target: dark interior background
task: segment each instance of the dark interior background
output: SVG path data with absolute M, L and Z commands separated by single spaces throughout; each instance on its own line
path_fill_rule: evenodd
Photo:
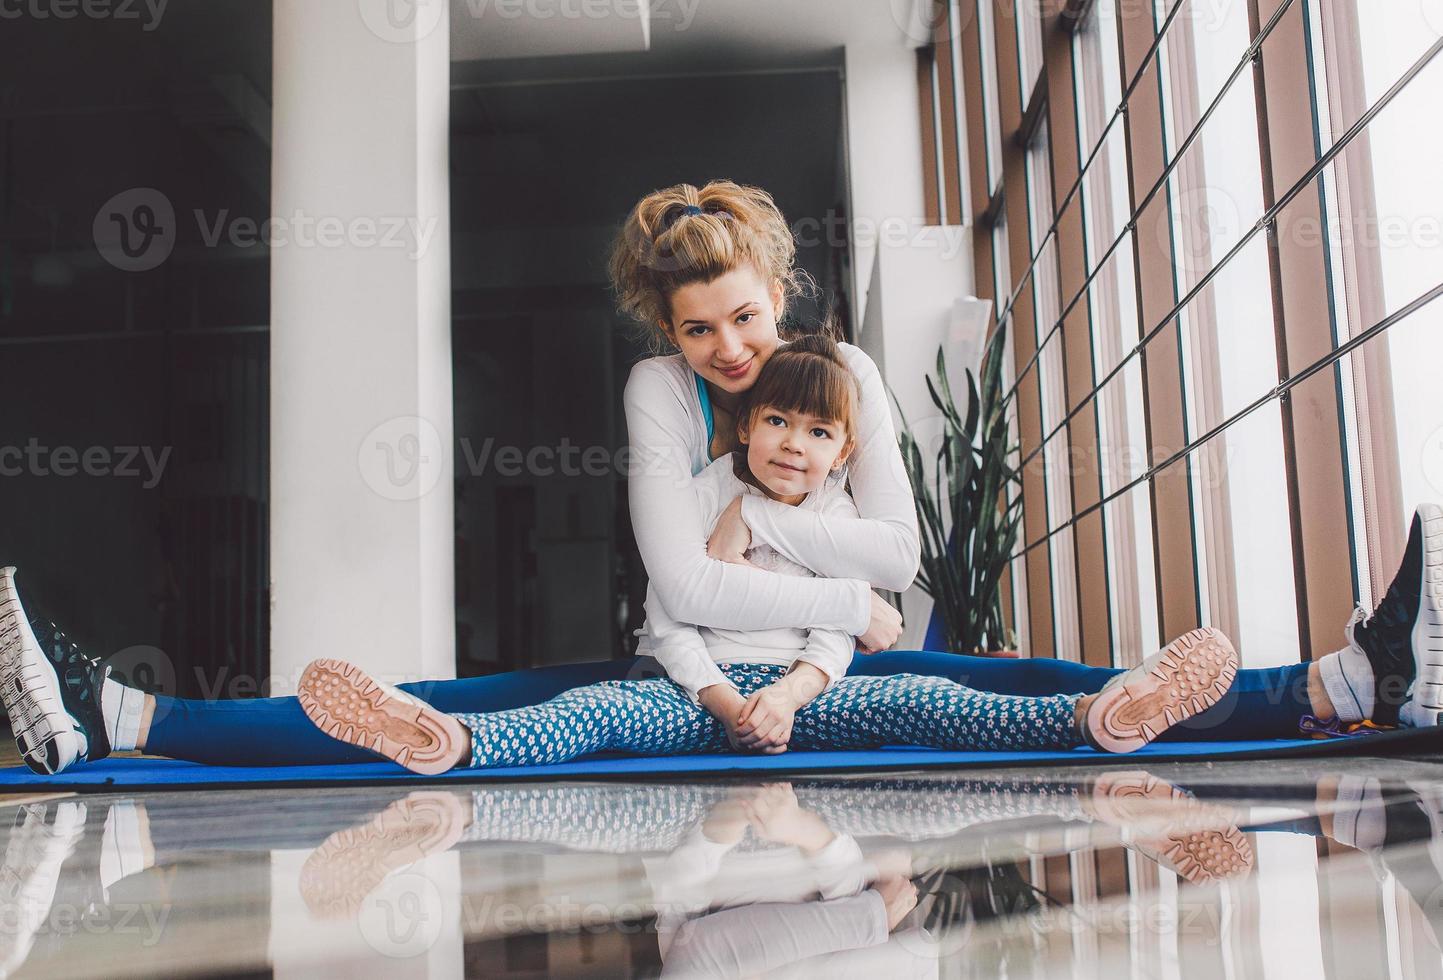
M 133 446 L 169 456 L 155 486 L 142 474 L 0 476 L 0 563 L 16 564 L 28 599 L 104 656 L 142 646 L 162 652 L 124 654 L 173 672 L 181 693 L 253 694 L 241 678 L 264 678 L 267 629 L 268 256 L 266 247 L 207 246 L 197 220 L 265 219 L 269 205 L 270 7 L 256 0 L 172 0 L 156 30 L 117 20 L 15 20 L 0 28 L 0 446 L 105 448 L 116 465 Z M 621 476 L 505 476 L 468 465 L 486 446 L 621 447 L 627 441 L 620 397 L 630 365 L 646 354 L 635 330 L 616 315 L 605 279 L 606 247 L 634 200 L 658 186 L 726 177 L 770 189 L 793 224 L 840 220 L 846 202 L 840 52 L 773 53 L 745 68 L 664 66 L 647 54 L 453 63 L 451 174 L 456 436 L 458 670 L 464 675 L 539 664 L 600 659 L 629 653 L 646 580 L 633 545 Z M 116 270 L 95 249 L 92 226 L 104 201 L 136 186 L 157 189 L 175 206 L 177 245 L 166 263 L 145 273 Z M 835 303 L 846 304 L 847 243 L 825 240 L 801 249 L 800 258 Z M 814 321 L 817 309 L 802 303 L 797 317 Z

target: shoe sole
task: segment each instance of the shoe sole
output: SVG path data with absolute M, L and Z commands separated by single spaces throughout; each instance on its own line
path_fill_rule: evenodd
M 435 775 L 452 769 L 466 742 L 461 724 L 450 716 L 410 698 L 398 690 L 371 678 L 359 667 L 336 658 L 313 661 L 303 673 L 297 694 L 302 708 L 313 723 L 328 736 L 379 754 L 419 774 Z
M 320 918 L 355 918 L 365 900 L 388 876 L 431 855 L 451 849 L 461 837 L 466 821 L 464 809 L 454 795 L 440 791 L 422 791 L 392 803 L 368 824 L 332 833 L 306 861 L 299 876 L 299 889 L 309 909 Z
M 1411 698 L 1433 723 L 1437 724 L 1443 712 L 1443 508 L 1436 504 L 1425 504 L 1418 507 L 1417 514 L 1422 529 L 1422 548 L 1418 611 L 1411 637 L 1417 671 Z
M 1198 801 L 1186 792 L 1146 772 L 1105 773 L 1094 783 L 1090 806 L 1099 819 L 1124 829 L 1157 822 L 1164 826 L 1155 831 L 1143 831 L 1145 836 L 1130 845 L 1193 884 L 1204 884 L 1248 874 L 1256 864 L 1252 845 L 1225 808 Z
M 1086 724 L 1093 744 L 1109 753 L 1130 753 L 1155 739 L 1165 730 L 1215 705 L 1231 686 L 1240 662 L 1230 641 L 1219 631 L 1206 626 L 1180 636 L 1130 672 L 1117 685 L 1100 692 L 1088 710 Z
M 57 675 L 41 650 L 24 610 L 14 579 L 16 568 L 11 566 L 0 569 L 0 701 L 11 723 L 19 753 L 31 771 L 44 775 L 55 774 L 67 768 L 77 757 L 79 736 L 73 727 L 61 727 L 55 723 L 56 715 L 66 718 Z

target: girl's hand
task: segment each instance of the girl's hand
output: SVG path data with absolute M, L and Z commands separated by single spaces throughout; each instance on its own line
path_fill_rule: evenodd
M 770 842 L 799 847 L 806 855 L 813 855 L 822 850 L 837 837 L 818 815 L 801 807 L 790 783 L 767 784 L 762 790 L 744 804 L 750 824 L 759 838 Z
M 731 563 L 749 565 L 744 553 L 751 547 L 751 532 L 742 517 L 742 497 L 738 496 L 729 504 L 720 517 L 708 541 L 707 550 L 708 556 L 714 559 Z
M 727 684 L 718 683 L 702 689 L 698 693 L 698 699 L 704 708 L 721 722 L 725 728 L 729 744 L 737 751 L 750 751 L 740 741 L 737 730 L 740 723 L 739 716 L 746 702 L 734 688 Z
M 801 705 L 789 686 L 778 682 L 761 689 L 747 698 L 738 718 L 737 740 L 744 749 L 772 754 L 777 754 L 785 750 L 791 734 L 795 713 Z
M 872 603 L 871 620 L 867 631 L 858 638 L 858 650 L 864 654 L 873 654 L 889 648 L 897 642 L 902 632 L 903 621 L 900 612 L 875 592 L 871 593 Z

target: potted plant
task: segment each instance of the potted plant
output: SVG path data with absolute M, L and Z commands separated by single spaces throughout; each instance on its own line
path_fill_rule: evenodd
M 927 391 L 941 415 L 942 429 L 932 472 L 924 465 L 924 453 L 898 402 L 903 425 L 899 440 L 905 465 L 914 490 L 922 545 L 922 560 L 917 585 L 935 601 L 934 614 L 940 621 L 942 641 L 950 652 L 1014 656 L 1015 640 L 1003 614 L 1001 587 L 1015 549 L 1022 514 L 1019 471 L 1013 467 L 1007 414 L 1010 397 L 1003 384 L 1004 327 L 999 327 L 985 343 L 979 380 L 967 369 L 967 405 L 965 417 L 956 407 L 947 377 L 944 349 L 938 348 L 935 377 L 926 377 Z

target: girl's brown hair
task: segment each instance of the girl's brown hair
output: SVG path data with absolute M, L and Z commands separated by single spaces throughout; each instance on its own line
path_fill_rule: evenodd
M 801 294 L 815 294 L 817 288 L 808 273 L 795 267 L 795 242 L 788 224 L 769 193 L 759 188 L 737 184 L 729 180 L 715 180 L 700 188 L 683 183 L 649 193 L 634 206 L 613 246 L 609 261 L 609 273 L 620 311 L 649 328 L 654 349 L 664 350 L 669 343 L 658 323 L 671 321 L 670 297 L 680 287 L 697 282 L 709 282 L 750 261 L 767 283 L 781 283 L 784 303 Z M 786 328 L 784 337 L 796 332 Z
M 742 395 L 736 417 L 738 432 L 749 432 L 757 414 L 766 407 L 802 414 L 834 422 L 846 428 L 844 451 L 849 453 L 856 443 L 860 400 L 858 383 L 835 341 L 823 335 L 808 335 L 777 348 L 762 368 L 754 385 Z M 746 466 L 745 452 L 737 452 L 735 466 L 740 477 Z

